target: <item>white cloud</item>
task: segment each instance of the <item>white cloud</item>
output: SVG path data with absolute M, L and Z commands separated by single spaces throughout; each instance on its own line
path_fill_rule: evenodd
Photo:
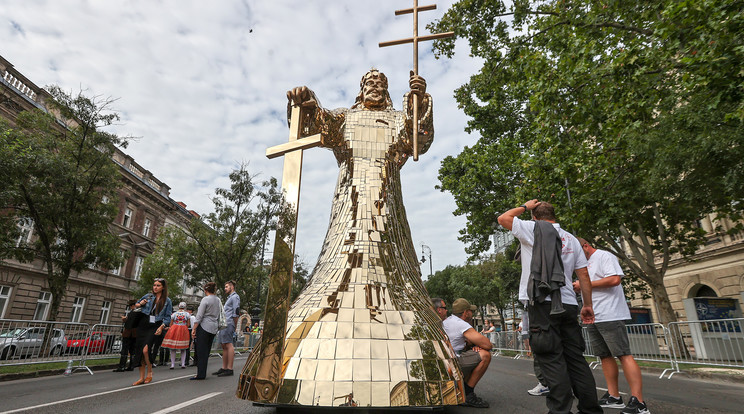
M 389 75 L 391 95 L 398 110 L 406 88 L 412 53 L 410 44 L 379 49 L 378 42 L 412 36 L 411 15 L 394 16 L 394 9 L 408 7 L 398 1 L 386 0 L 375 3 L 337 0 L 288 1 L 226 0 L 209 4 L 195 1 L 49 1 L 5 0 L 4 15 L 0 21 L 0 35 L 4 39 L 1 54 L 37 85 L 58 84 L 69 91 L 82 87 L 92 93 L 120 98 L 114 106 L 123 116 L 113 133 L 142 137 L 125 151 L 172 188 L 170 196 L 203 213 L 211 209 L 210 197 L 215 187 L 228 185 L 228 172 L 242 161 L 250 162 L 250 171 L 261 172 L 261 177 L 281 176 L 282 162 L 264 158 L 265 148 L 286 141 L 286 90 L 304 84 L 315 90 L 325 108 L 348 107 L 354 102 L 361 76 L 373 65 Z M 464 246 L 457 240 L 458 230 L 465 226 L 465 218 L 451 216 L 455 206 L 451 195 L 434 189 L 441 160 L 477 140 L 463 131 L 467 120 L 455 103 L 452 91 L 466 81 L 479 65 L 461 49 L 453 60 L 436 60 L 431 53 L 431 44 L 420 44 L 420 74 L 426 78 L 435 104 L 435 143 L 417 164 L 411 161 L 402 170 L 404 197 L 416 249 L 424 242 L 431 247 L 435 270 L 466 261 Z M 309 266 L 313 266 L 324 238 L 337 174 L 336 162 L 330 151 L 315 149 L 306 152 L 297 251 Z M 437 11 L 421 13 L 419 31 L 424 34 L 426 24 L 441 16 L 452 1 L 439 1 Z M 428 263 L 421 269 L 428 275 Z

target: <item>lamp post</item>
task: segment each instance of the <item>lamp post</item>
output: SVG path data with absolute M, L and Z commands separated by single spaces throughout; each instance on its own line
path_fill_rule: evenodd
M 422 264 L 426 262 L 426 251 L 428 251 L 429 261 L 430 271 L 429 276 L 433 275 L 433 274 L 432 251 L 431 251 L 430 247 L 422 243 L 422 256 L 420 262 Z

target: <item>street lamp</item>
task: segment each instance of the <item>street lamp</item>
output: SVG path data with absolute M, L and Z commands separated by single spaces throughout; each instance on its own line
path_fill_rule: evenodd
M 432 251 L 431 251 L 430 247 L 422 243 L 422 256 L 420 262 L 422 264 L 426 262 L 426 251 L 428 251 L 429 261 L 430 271 L 429 276 L 433 275 L 433 274 Z

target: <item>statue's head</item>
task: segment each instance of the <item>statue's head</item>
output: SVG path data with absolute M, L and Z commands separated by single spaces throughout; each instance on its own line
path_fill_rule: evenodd
M 373 68 L 363 76 L 360 82 L 360 91 L 352 108 L 356 108 L 361 105 L 368 109 L 375 110 L 392 109 L 393 105 L 388 90 L 388 82 L 387 78 L 383 73 Z

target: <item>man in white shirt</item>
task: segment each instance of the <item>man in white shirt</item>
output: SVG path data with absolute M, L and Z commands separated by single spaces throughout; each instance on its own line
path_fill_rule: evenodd
M 602 407 L 611 408 L 624 408 L 622 414 L 649 414 L 642 393 L 642 378 L 640 368 L 631 353 L 625 321 L 631 318 L 621 283 L 624 273 L 616 257 L 608 251 L 596 249 L 583 239 L 578 238 L 588 262 L 588 270 L 592 286 L 592 298 L 595 314 L 595 323 L 587 327 L 589 342 L 595 355 L 600 357 L 608 390 L 599 401 Z M 624 374 L 631 390 L 631 398 L 626 408 L 619 393 L 618 380 L 619 373 L 615 357 L 620 360 Z M 574 282 L 574 291 L 579 287 Z
M 459 298 L 452 303 L 452 316 L 443 320 L 443 327 L 458 358 L 464 379 L 464 385 L 466 396 L 464 405 L 480 408 L 488 408 L 489 404 L 475 394 L 474 388 L 485 373 L 491 361 L 491 355 L 490 351 L 492 346 L 490 340 L 475 330 L 471 324 L 472 318 L 476 307 L 463 298 Z
M 528 305 L 530 340 L 531 348 L 550 390 L 546 398 L 546 404 L 551 414 L 567 414 L 571 412 L 574 394 L 578 399 L 578 408 L 580 413 L 594 414 L 603 412 L 598 402 L 594 378 L 587 362 L 583 357 L 584 345 L 581 328 L 578 322 L 578 304 L 572 288 L 572 276 L 575 271 L 580 281 L 583 304 L 580 314 L 584 323 L 593 324 L 594 316 L 592 307 L 591 286 L 586 267 L 587 263 L 577 239 L 571 234 L 562 229 L 557 222 L 553 205 L 533 199 L 518 207 L 509 210 L 498 217 L 498 223 L 510 231 L 520 241 L 522 269 L 519 292 L 519 300 Z M 556 295 L 560 297 L 563 309 L 561 313 L 556 312 L 549 297 L 538 299 L 528 297 L 528 283 L 532 282 L 531 274 L 533 249 L 543 249 L 541 245 L 535 245 L 536 219 L 552 224 L 553 236 L 561 238 L 560 253 L 565 279 Z M 530 209 L 533 221 L 521 221 L 518 216 Z

